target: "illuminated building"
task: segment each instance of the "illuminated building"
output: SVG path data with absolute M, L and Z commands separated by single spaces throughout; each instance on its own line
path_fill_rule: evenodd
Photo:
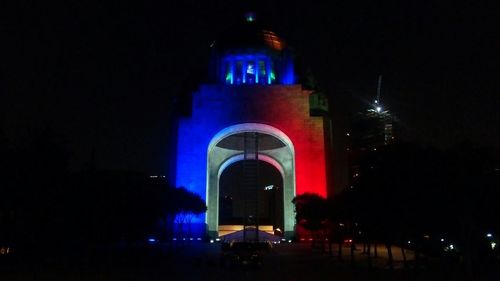
M 298 84 L 292 56 L 284 41 L 273 32 L 260 27 L 253 17 L 247 17 L 247 21 L 237 26 L 213 43 L 209 83 L 203 84 L 193 93 L 190 113 L 180 119 L 178 133 L 176 186 L 183 186 L 199 195 L 206 200 L 208 211 L 203 217 L 195 218 L 192 223 L 202 225 L 213 238 L 223 234 L 221 230 L 234 230 L 245 225 L 255 224 L 270 231 L 279 228 L 286 237 L 293 236 L 295 229 L 294 208 L 291 202 L 295 195 L 309 192 L 327 196 L 327 161 L 325 146 L 329 135 L 325 131 L 324 113 L 327 109 L 326 102 Z M 263 178 L 266 169 L 271 169 L 280 179 L 273 183 L 277 188 L 270 188 Z M 223 188 L 222 184 L 226 177 L 233 179 L 233 186 Z M 248 222 L 252 216 L 255 222 Z M 275 204 L 280 206 L 266 207 Z
M 351 149 L 358 149 L 362 151 L 367 151 L 375 149 L 378 147 L 392 143 L 394 139 L 393 128 L 393 118 L 389 111 L 383 109 L 381 105 L 375 104 L 373 109 L 369 109 L 364 112 L 359 112 L 354 118 L 350 131 Z
M 374 151 L 383 146 L 393 143 L 395 139 L 393 126 L 394 122 L 393 116 L 389 110 L 380 102 L 380 92 L 382 76 L 379 76 L 377 91 L 377 97 L 369 108 L 357 113 L 354 117 L 352 121 L 350 130 L 347 136 L 349 140 L 348 148 L 349 174 L 349 185 L 351 188 L 355 186 L 360 175 L 360 163 L 367 152 Z

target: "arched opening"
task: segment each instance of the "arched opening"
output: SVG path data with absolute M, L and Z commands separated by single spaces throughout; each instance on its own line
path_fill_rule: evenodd
M 230 165 L 222 172 L 219 182 L 219 229 L 227 229 L 226 232 L 239 229 L 241 225 L 245 224 L 248 214 L 256 208 L 257 214 L 256 221 L 262 230 L 277 234 L 284 229 L 283 180 L 281 172 L 271 164 L 260 160 L 241 160 Z M 248 167 L 257 167 L 256 172 L 258 176 L 255 179 L 255 183 L 247 181 Z
M 236 169 L 239 165 L 246 166 L 247 170 L 242 176 L 246 178 L 246 190 L 250 185 L 262 187 L 273 185 L 282 189 L 279 193 L 280 206 L 273 210 L 279 210 L 279 214 L 269 215 L 263 221 L 275 219 L 276 224 L 287 238 L 292 236 L 295 224 L 292 200 L 295 195 L 295 159 L 293 145 L 288 137 L 281 131 L 269 125 L 254 123 L 244 123 L 225 128 L 213 137 L 208 147 L 207 168 L 207 203 L 208 209 L 206 219 L 209 235 L 215 237 L 223 235 L 229 232 L 241 230 L 242 223 L 239 228 L 227 229 L 222 229 L 221 217 L 218 213 L 222 210 L 220 190 L 226 191 L 226 187 L 220 185 L 225 183 L 225 177 L 231 178 L 231 170 Z M 253 177 L 253 173 L 248 171 L 253 169 L 251 163 L 258 163 L 254 166 L 262 166 L 271 171 L 280 175 L 281 181 L 276 184 L 256 181 L 248 183 L 248 177 Z M 249 219 L 243 224 L 244 228 L 258 225 L 249 218 L 256 218 L 257 209 L 246 213 Z M 274 233 L 274 221 L 264 230 L 259 225 L 259 230 Z M 261 203 L 258 196 L 254 196 L 255 206 Z M 264 175 L 269 172 L 259 170 L 255 174 Z M 270 177 L 256 176 L 264 181 Z M 255 194 L 250 191 L 248 196 Z M 237 214 L 234 219 L 242 216 Z M 227 218 L 222 215 L 223 220 Z M 254 191 L 258 190 L 254 187 Z

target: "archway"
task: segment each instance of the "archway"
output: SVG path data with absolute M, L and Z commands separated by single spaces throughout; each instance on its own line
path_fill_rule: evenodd
M 294 227 L 294 220 L 293 205 L 291 201 L 295 195 L 295 171 L 294 150 L 293 145 L 288 137 L 278 129 L 268 125 L 255 123 L 245 123 L 226 128 L 214 136 L 208 148 L 207 167 L 207 203 L 208 209 L 206 218 L 210 236 L 219 236 L 219 205 L 220 193 L 219 186 L 221 176 L 225 170 L 233 164 L 243 160 L 247 161 L 252 160 L 258 162 L 264 162 L 271 166 L 280 173 L 283 181 L 282 187 L 282 191 L 279 196 L 283 206 L 281 210 L 283 218 L 283 230 L 286 237 L 293 235 Z M 251 153 L 247 153 L 246 144 L 246 135 L 251 134 L 255 139 L 255 148 Z
M 283 205 L 283 177 L 282 172 L 268 162 L 260 160 L 241 160 L 230 165 L 221 172 L 219 183 L 219 235 L 224 235 L 243 229 L 249 205 L 251 210 L 255 206 L 257 213 L 256 222 L 258 223 L 260 230 L 273 234 L 281 234 L 280 231 L 284 228 Z M 248 184 L 245 180 L 244 174 L 247 166 L 257 167 L 257 171 L 258 175 L 257 184 L 250 186 L 250 190 L 245 190 L 241 188 Z M 245 194 L 249 192 L 251 196 Z M 256 202 L 252 201 L 256 198 Z

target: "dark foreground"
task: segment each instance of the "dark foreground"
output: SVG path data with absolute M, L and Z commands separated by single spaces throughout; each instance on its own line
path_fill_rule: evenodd
M 184 281 L 195 280 L 236 280 L 240 281 L 249 280 L 297 281 L 318 280 L 402 280 L 445 280 L 449 281 L 474 280 L 500 280 L 499 270 L 488 269 L 473 276 L 466 275 L 460 265 L 447 264 L 434 260 L 415 266 L 411 252 L 407 252 L 409 261 L 406 269 L 399 255 L 395 255 L 395 268 L 391 271 L 387 265 L 387 255 L 381 247 L 378 257 L 373 259 L 372 267 L 368 266 L 367 256 L 360 251 L 356 251 L 354 264 L 345 250 L 342 262 L 334 251 L 333 256 L 319 249 L 312 249 L 310 244 L 305 243 L 293 244 L 286 243 L 274 245 L 271 251 L 264 253 L 262 265 L 256 268 L 248 266 L 223 267 L 220 262 L 220 244 L 198 242 L 189 244 L 161 245 L 151 245 L 131 251 L 109 251 L 100 253 L 93 258 L 42 258 L 24 262 L 2 263 L 0 270 L 0 281 L 34 280 L 139 280 L 180 280 Z

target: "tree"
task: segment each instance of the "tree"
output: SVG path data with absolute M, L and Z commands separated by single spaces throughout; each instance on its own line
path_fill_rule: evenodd
M 498 166 L 500 162 L 495 150 L 464 144 L 445 152 L 406 143 L 400 143 L 380 147 L 376 150 L 367 152 L 360 163 L 359 178 L 353 189 L 348 191 L 353 199 L 350 203 L 353 221 L 358 223 L 368 244 L 375 242 L 385 243 L 389 253 L 389 266 L 392 266 L 391 245 L 414 249 L 417 258 L 422 254 L 430 254 L 428 246 L 445 236 L 446 245 L 439 241 L 442 256 L 444 247 L 451 244 L 461 252 L 465 265 L 469 272 L 484 266 L 486 257 L 493 255 L 491 249 L 485 248 L 485 232 L 500 228 L 498 224 L 500 211 L 497 204 L 499 180 Z
M 309 193 L 305 193 L 295 197 L 291 202 L 295 205 L 296 219 L 297 224 L 301 226 L 310 232 L 313 239 L 313 246 L 315 246 L 316 238 L 318 238 L 319 231 L 323 229 L 325 221 L 328 217 L 327 216 L 327 208 L 326 199 L 322 197 L 317 194 Z
M 187 224 L 190 228 L 193 216 L 202 214 L 202 213 L 206 212 L 207 208 L 204 202 L 199 195 L 189 191 L 184 187 L 180 187 L 175 190 L 174 197 L 176 201 L 175 209 L 173 210 L 175 215 L 175 221 L 178 226 L 178 233 L 181 235 L 191 235 L 191 229 L 189 228 L 187 233 L 184 232 L 184 226 Z

